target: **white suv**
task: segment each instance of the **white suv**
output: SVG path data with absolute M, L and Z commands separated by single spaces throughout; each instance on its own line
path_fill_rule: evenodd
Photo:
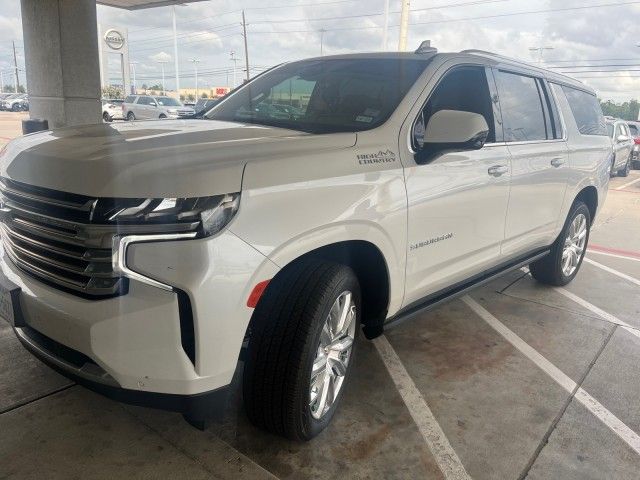
M 179 411 L 196 426 L 221 409 L 239 363 L 243 367 L 244 402 L 249 419 L 262 428 L 295 439 L 310 439 L 332 419 L 353 369 L 354 340 L 361 326 L 369 339 L 381 334 L 385 328 L 508 271 L 528 264 L 535 279 L 550 285 L 563 285 L 574 279 L 584 255 L 591 224 L 606 195 L 613 150 L 596 96 L 589 88 L 573 79 L 488 53 L 475 51 L 441 54 L 425 48 L 417 53 L 358 54 L 318 58 L 283 64 L 243 85 L 197 120 L 90 125 L 34 134 L 14 140 L 1 152 L 2 311 L 25 346 L 42 360 L 80 383 L 119 400 Z M 272 104 L 291 106 L 286 115 Z

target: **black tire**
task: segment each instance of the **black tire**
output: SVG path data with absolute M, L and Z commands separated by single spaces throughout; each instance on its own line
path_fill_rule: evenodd
M 320 336 L 334 302 L 346 291 L 351 292 L 356 311 L 354 321 L 356 336 L 359 329 L 360 311 L 360 290 L 358 280 L 350 267 L 315 259 L 306 259 L 295 263 L 285 269 L 270 282 L 252 317 L 251 336 L 244 368 L 243 391 L 245 410 L 251 422 L 258 427 L 293 440 L 309 440 L 321 432 L 330 422 L 338 406 L 352 371 L 354 347 L 350 352 L 342 385 L 331 406 L 321 418 L 315 419 L 310 405 L 311 393 L 311 369 L 320 351 Z
M 615 177 L 617 172 L 616 172 L 615 168 L 616 160 L 614 155 L 610 168 L 610 177 Z
M 631 161 L 632 160 L 628 159 L 625 165 L 622 169 L 617 172 L 617 175 L 622 177 L 626 177 L 629 175 L 631 168 Z
M 103 115 L 103 119 L 106 123 L 110 123 L 112 120 L 111 116 L 106 112 L 104 112 Z
M 129 121 L 135 121 L 136 119 L 135 114 L 131 111 L 127 113 L 126 120 Z
M 159 119 L 166 119 L 167 117 L 166 115 L 162 114 L 160 114 Z
M 531 274 L 538 282 L 549 285 L 556 286 L 563 286 L 571 282 L 578 272 L 582 263 L 588 243 L 591 223 L 591 217 L 589 209 L 584 202 L 578 200 L 573 204 L 564 226 L 560 234 L 552 246 L 551 251 L 548 255 L 530 264 L 529 266 Z M 579 256 L 577 265 L 574 271 L 570 275 L 565 275 L 562 268 L 563 252 L 566 240 L 573 221 L 578 215 L 584 215 L 586 219 L 586 234 L 584 248 Z
M 16 104 L 13 104 L 11 109 L 13 112 L 17 112 L 20 111 L 20 105 L 18 103 L 14 103 Z

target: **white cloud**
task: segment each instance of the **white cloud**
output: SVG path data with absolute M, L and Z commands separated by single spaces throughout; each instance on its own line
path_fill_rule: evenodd
M 381 46 L 383 15 L 384 0 L 318 0 L 315 4 L 308 0 L 209 0 L 176 7 L 181 85 L 191 86 L 194 81 L 192 58 L 199 59 L 199 79 L 212 85 L 224 85 L 233 67 L 228 53 L 235 50 L 239 69 L 244 67 L 244 50 L 240 8 L 246 11 L 251 74 L 284 61 L 319 55 L 322 35 L 324 54 L 379 50 Z M 427 38 L 443 52 L 474 48 L 488 50 L 529 61 L 536 61 L 536 54 L 529 51 L 530 47 L 542 45 L 555 47 L 543 53 L 548 65 L 567 66 L 555 70 L 578 71 L 575 65 L 586 60 L 592 63 L 625 63 L 640 66 L 640 52 L 636 33 L 640 24 L 640 5 L 625 5 L 520 15 L 512 13 L 581 7 L 606 3 L 601 0 L 506 0 L 455 7 L 455 4 L 469 4 L 467 0 L 444 1 L 412 0 L 408 44 L 411 49 Z M 98 5 L 98 22 L 128 28 L 132 60 L 139 62 L 136 68 L 139 83 L 156 81 L 160 74 L 160 66 L 155 60 L 160 54 L 171 61 L 165 66 L 168 88 L 173 86 L 173 46 L 171 8 L 165 7 L 133 12 Z M 573 73 L 596 88 L 601 97 L 621 101 L 640 96 L 640 73 Z M 17 0 L 0 0 L 0 69 L 6 68 L 12 60 L 10 38 L 20 39 L 20 6 Z M 391 0 L 388 48 L 397 47 L 400 0 Z M 626 62 L 592 62 L 599 59 L 632 59 Z M 22 43 L 18 42 L 18 54 L 22 53 Z

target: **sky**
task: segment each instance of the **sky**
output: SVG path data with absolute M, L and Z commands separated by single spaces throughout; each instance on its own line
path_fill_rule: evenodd
M 412 0 L 407 47 L 413 51 L 426 38 L 441 51 L 459 51 L 465 49 L 479 49 L 491 51 L 534 63 L 540 62 L 540 52 L 529 49 L 542 47 L 542 66 L 576 77 L 595 88 L 601 98 L 622 101 L 640 97 L 640 1 L 615 0 L 461 0 Z M 365 51 L 383 50 L 385 0 L 207 0 L 175 7 L 178 39 L 178 55 L 181 87 L 195 87 L 194 59 L 198 61 L 200 87 L 228 86 L 233 82 L 234 61 L 230 57 L 234 51 L 237 81 L 245 74 L 245 59 L 241 22 L 241 10 L 245 9 L 251 76 L 280 62 L 313 56 Z M 123 28 L 128 31 L 131 61 L 136 61 L 137 85 L 161 83 L 161 59 L 170 61 L 165 65 L 167 89 L 174 88 L 172 7 L 161 7 L 140 11 L 129 11 L 99 5 L 97 9 L 98 23 L 105 26 Z M 24 83 L 24 59 L 19 0 L 0 0 L 0 72 L 12 67 L 12 40 L 15 40 L 21 78 Z M 386 50 L 397 50 L 398 44 L 401 0 L 389 0 L 389 21 Z M 4 73 L 4 81 L 9 83 L 9 73 Z

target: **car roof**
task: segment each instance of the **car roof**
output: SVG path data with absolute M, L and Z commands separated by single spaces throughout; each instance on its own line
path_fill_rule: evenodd
M 499 68 L 509 68 L 527 72 L 533 75 L 543 77 L 552 82 L 567 85 L 595 95 L 595 91 L 585 84 L 571 77 L 531 64 L 527 62 L 491 52 L 480 50 L 464 50 L 460 52 L 438 52 L 433 48 L 424 53 L 408 52 L 373 52 L 335 55 L 318 57 L 314 57 L 305 60 L 359 59 L 395 59 L 418 60 L 429 62 L 435 58 L 448 59 L 455 59 L 480 61 L 481 63 Z

